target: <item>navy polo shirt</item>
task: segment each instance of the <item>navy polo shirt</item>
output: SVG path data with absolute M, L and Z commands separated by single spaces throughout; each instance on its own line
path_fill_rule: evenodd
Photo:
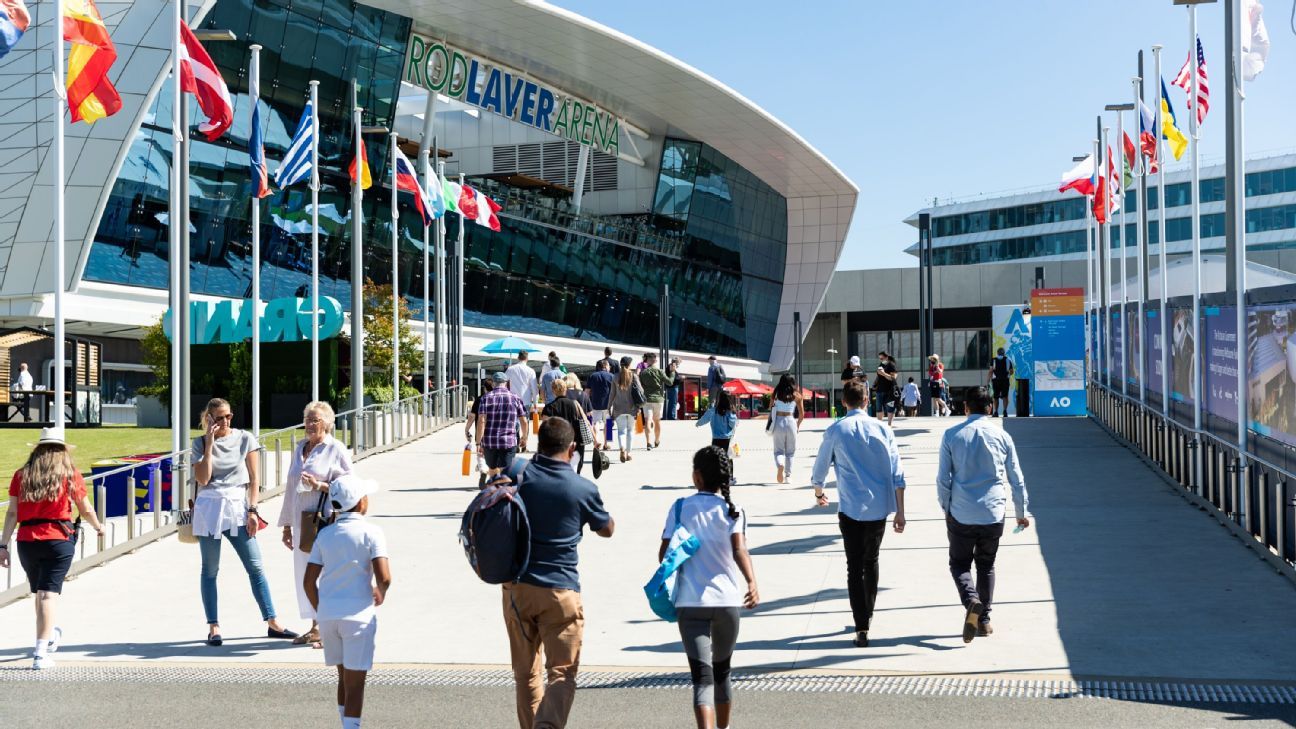
M 526 468 L 518 493 L 526 509 L 531 531 L 531 552 L 529 564 L 519 581 L 541 587 L 580 591 L 577 548 L 587 525 L 593 532 L 605 528 L 611 519 L 605 509 L 596 484 L 578 475 L 568 463 L 537 454 Z

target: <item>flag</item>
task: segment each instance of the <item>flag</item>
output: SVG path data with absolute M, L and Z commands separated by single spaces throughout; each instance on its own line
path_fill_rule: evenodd
M 268 180 L 264 149 L 264 132 L 259 101 L 259 78 L 250 78 L 249 93 L 253 106 L 252 117 L 252 126 L 249 137 L 249 160 L 253 190 L 253 198 L 260 199 L 269 196 L 271 192 Z
M 1122 201 L 1120 198 L 1120 187 L 1121 177 L 1119 172 L 1114 163 L 1114 157 L 1110 144 L 1107 148 L 1107 167 L 1109 179 L 1109 184 L 1108 188 L 1110 200 L 1109 211 L 1114 214 L 1120 210 Z
M 1070 190 L 1074 190 L 1083 195 L 1093 195 L 1095 188 L 1095 180 L 1094 159 L 1092 155 L 1088 155 L 1072 169 L 1065 173 L 1062 177 L 1058 191 L 1063 192 Z
M 233 125 L 233 107 L 228 88 L 214 62 L 186 23 L 182 19 L 180 29 L 182 42 L 180 47 L 181 89 L 196 96 L 200 108 L 208 119 L 199 124 L 198 130 L 205 135 L 208 141 L 214 141 Z
M 1243 77 L 1245 81 L 1252 81 L 1261 73 L 1266 62 L 1270 46 L 1267 29 L 1262 17 L 1263 5 L 1257 0 L 1242 0 L 1242 13 L 1241 44 Z
M 431 204 L 432 213 L 435 218 L 441 218 L 445 213 L 447 209 L 446 199 L 443 188 L 435 170 L 429 170 L 429 179 L 426 180 L 428 196 Z
M 4 57 L 17 43 L 30 25 L 30 15 L 22 0 L 0 0 L 0 58 Z
M 312 106 L 308 100 L 284 158 L 276 172 L 275 185 L 283 189 L 310 176 L 313 164 L 314 122 Z
M 441 179 L 442 195 L 448 212 L 459 212 L 458 202 L 462 194 L 461 186 L 448 178 Z
M 361 190 L 368 190 L 372 185 L 372 178 L 367 156 L 367 151 L 366 146 L 361 142 L 360 147 L 359 157 L 353 159 L 348 168 L 350 178 L 353 184 L 359 183 Z
M 117 52 L 93 0 L 66 0 L 64 7 L 63 28 L 63 39 L 73 44 L 68 54 L 66 79 L 67 99 L 72 121 L 85 121 L 91 123 L 116 113 L 122 108 L 122 102 L 115 88 L 108 78 L 108 71 L 117 58 Z
M 1123 132 L 1124 170 L 1124 176 L 1126 188 L 1132 187 L 1133 181 L 1133 175 L 1137 165 L 1137 157 L 1138 153 L 1133 141 L 1127 132 Z
M 414 166 L 397 147 L 394 151 L 395 156 L 394 163 L 396 187 L 399 191 L 409 192 L 414 194 L 416 208 L 419 212 L 425 227 L 430 226 L 434 218 L 431 208 L 431 202 L 423 188 L 418 182 Z
M 1198 125 L 1203 123 L 1209 108 L 1209 93 L 1206 63 L 1200 37 L 1196 41 L 1198 87 L 1196 100 L 1189 98 L 1187 104 L 1188 109 L 1196 109 L 1196 118 Z M 1192 60 L 1190 56 L 1171 84 L 1181 87 L 1187 93 L 1192 94 Z
M 1148 162 L 1148 174 L 1157 174 L 1159 167 L 1158 145 L 1155 134 L 1155 117 L 1151 109 L 1140 99 L 1139 104 L 1140 131 L 1139 138 L 1139 145 L 1142 153 Z
M 1188 146 L 1188 140 L 1181 130 L 1176 127 L 1176 116 L 1169 99 L 1164 79 L 1160 79 L 1161 83 L 1161 117 L 1163 139 L 1167 140 L 1175 160 L 1180 160 Z
M 457 209 L 461 216 L 467 218 L 475 220 L 478 216 L 478 208 L 477 204 L 476 191 L 467 184 L 459 185 L 459 198 L 457 204 Z
M 475 221 L 481 226 L 490 228 L 493 231 L 498 232 L 502 229 L 497 213 L 502 207 L 492 199 L 479 190 L 475 190 L 476 201 L 478 213 Z
M 1092 197 L 1091 204 L 1092 210 L 1094 217 L 1099 224 L 1105 224 L 1107 221 L 1107 212 L 1109 200 L 1109 196 L 1107 193 L 1107 176 L 1104 168 L 1099 170 L 1095 187 L 1095 193 Z

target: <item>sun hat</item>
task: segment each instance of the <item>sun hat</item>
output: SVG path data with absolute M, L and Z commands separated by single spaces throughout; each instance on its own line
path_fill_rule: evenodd
M 27 443 L 28 447 L 33 447 L 52 444 L 61 445 L 71 449 L 76 447 L 67 443 L 65 437 L 65 432 L 64 428 L 55 426 L 47 427 L 41 429 L 39 440 L 35 443 Z
M 350 473 L 339 477 L 330 484 L 329 491 L 329 497 L 337 510 L 344 512 L 352 510 L 362 499 L 378 490 L 377 481 L 362 479 Z

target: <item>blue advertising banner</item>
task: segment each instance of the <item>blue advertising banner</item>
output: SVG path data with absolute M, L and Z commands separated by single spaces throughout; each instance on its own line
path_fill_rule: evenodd
M 1080 288 L 1036 289 L 1032 291 L 1031 339 L 1034 357 L 1034 380 L 1032 394 L 1032 413 L 1042 416 L 1084 416 L 1086 412 L 1084 361 L 1085 353 L 1084 326 L 1084 291 Z
M 1122 313 L 1114 308 L 1110 313 L 1110 326 L 1111 368 L 1110 377 L 1112 388 L 1120 392 L 1122 379 L 1126 370 L 1125 365 L 1125 350 L 1123 346 L 1121 334 L 1124 328 L 1122 320 Z
M 1158 393 L 1162 393 L 1162 375 L 1163 365 L 1162 358 L 1161 319 L 1158 310 L 1147 310 L 1145 314 L 1144 341 L 1149 342 L 1151 346 L 1147 347 L 1145 369 L 1148 375 L 1147 390 Z
M 1203 307 L 1206 350 L 1206 390 L 1209 398 L 1204 402 L 1208 412 L 1218 417 L 1237 422 L 1237 361 L 1238 345 L 1235 307 Z

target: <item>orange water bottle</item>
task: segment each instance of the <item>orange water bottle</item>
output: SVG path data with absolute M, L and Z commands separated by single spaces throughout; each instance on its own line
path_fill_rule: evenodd
M 532 426 L 533 434 L 538 434 L 540 421 L 540 417 L 539 412 L 533 409 L 531 414 Z
M 470 475 L 473 452 L 473 445 L 471 441 L 465 445 L 462 457 L 462 462 L 461 471 L 463 476 L 467 476 Z

